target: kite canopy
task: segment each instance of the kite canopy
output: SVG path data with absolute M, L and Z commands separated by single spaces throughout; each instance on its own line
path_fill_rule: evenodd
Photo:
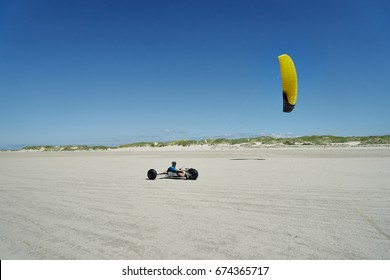
M 298 85 L 296 70 L 293 62 L 291 58 L 286 54 L 278 56 L 282 81 L 283 101 L 283 112 L 291 112 L 294 108 L 297 99 Z

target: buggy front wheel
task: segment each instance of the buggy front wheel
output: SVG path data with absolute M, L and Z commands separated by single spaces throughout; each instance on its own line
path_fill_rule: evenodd
M 154 169 L 150 169 L 147 173 L 147 175 L 148 179 L 152 180 L 156 179 L 157 175 L 157 171 Z

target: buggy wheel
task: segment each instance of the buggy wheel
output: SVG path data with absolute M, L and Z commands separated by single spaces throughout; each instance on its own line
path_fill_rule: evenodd
M 198 177 L 198 171 L 195 169 L 192 168 L 188 170 L 189 175 L 190 175 L 188 179 L 191 180 L 196 180 Z
M 157 171 L 153 169 L 150 169 L 147 173 L 147 175 L 148 179 L 152 180 L 156 179 L 157 175 Z

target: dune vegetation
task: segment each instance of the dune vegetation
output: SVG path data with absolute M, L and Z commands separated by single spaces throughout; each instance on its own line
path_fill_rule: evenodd
M 25 146 L 20 150 L 39 151 L 101 151 L 122 148 L 145 147 L 158 147 L 179 146 L 183 147 L 207 145 L 208 146 L 234 146 L 247 147 L 272 146 L 356 146 L 360 147 L 369 146 L 390 146 L 390 135 L 376 136 L 343 136 L 321 135 L 314 135 L 310 136 L 290 137 L 280 137 L 264 136 L 249 138 L 235 138 L 231 139 L 227 138 L 213 138 L 198 140 L 176 140 L 164 142 L 140 142 L 124 144 L 117 146 L 108 146 L 68 145 L 47 145 Z
M 211 146 L 218 145 L 237 145 L 251 147 L 249 146 L 268 145 L 287 145 L 291 146 L 296 145 L 305 145 L 324 146 L 346 144 L 352 143 L 359 146 L 378 145 L 390 145 L 390 135 L 380 136 L 349 136 L 345 137 L 339 136 L 324 135 L 320 136 L 315 135 L 313 136 L 308 136 L 285 138 L 280 138 L 268 136 L 264 136 L 251 138 L 239 138 L 235 139 L 221 138 L 214 138 L 199 140 L 177 140 L 165 142 L 140 142 L 120 145 L 119 148 L 132 147 L 154 147 L 177 146 L 182 146 L 184 147 L 196 145 L 207 145 Z
M 47 151 L 91 151 L 102 150 L 115 149 L 118 147 L 98 146 L 78 145 L 69 145 L 59 146 L 49 145 L 45 145 L 43 146 L 26 146 L 22 148 L 22 150 L 26 150 Z

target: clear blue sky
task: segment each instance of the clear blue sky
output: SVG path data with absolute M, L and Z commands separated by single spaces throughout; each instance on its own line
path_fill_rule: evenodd
M 0 6 L 0 145 L 87 144 L 115 145 L 139 141 L 164 141 L 174 139 L 191 139 L 222 136 L 233 137 L 248 135 L 289 135 L 294 136 L 320 134 L 347 135 L 377 135 L 390 134 L 390 2 L 386 0 L 347 1 L 339 0 L 313 1 L 221 0 L 130 0 L 126 1 L 36 0 L 1 0 Z M 283 113 L 280 75 L 277 55 L 288 53 L 295 62 L 299 80 L 299 93 L 297 105 L 292 113 Z

